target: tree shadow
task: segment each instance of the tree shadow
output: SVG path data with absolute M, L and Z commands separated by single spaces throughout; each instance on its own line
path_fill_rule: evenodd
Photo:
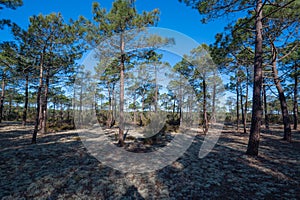
M 62 132 L 39 136 L 37 145 L 27 145 L 31 137 L 30 131 L 24 132 L 17 130 L 16 135 L 25 135 L 24 140 L 14 136 L 14 131 L 7 133 L 13 137 L 3 136 L 6 134 L 0 133 L 0 172 L 1 176 L 0 187 L 0 198 L 7 197 L 14 199 L 24 198 L 29 199 L 88 199 L 92 198 L 99 199 L 158 199 L 162 198 L 171 199 L 244 199 L 254 198 L 263 199 L 294 199 L 298 199 L 300 192 L 299 186 L 300 180 L 300 168 L 299 159 L 300 155 L 299 140 L 290 143 L 280 140 L 280 133 L 272 134 L 262 134 L 262 140 L 260 146 L 260 155 L 256 157 L 249 157 L 245 155 L 247 144 L 247 135 L 227 132 L 222 133 L 218 142 L 209 154 L 202 159 L 198 158 L 199 151 L 204 140 L 204 135 L 197 135 L 187 150 L 176 161 L 160 170 L 149 173 L 141 174 L 144 180 L 136 181 L 136 177 L 128 182 L 128 176 L 135 173 L 124 174 L 110 167 L 104 165 L 88 153 L 86 149 L 78 138 L 78 132 Z M 148 191 L 146 196 L 140 192 L 146 189 Z

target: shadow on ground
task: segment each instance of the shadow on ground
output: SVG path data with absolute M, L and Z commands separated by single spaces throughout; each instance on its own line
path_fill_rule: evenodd
M 222 134 L 216 146 L 205 158 L 199 160 L 198 155 L 204 136 L 200 135 L 196 136 L 192 144 L 186 152 L 171 165 L 155 172 L 140 174 L 127 173 L 125 174 L 104 165 L 90 155 L 81 142 L 76 131 L 64 132 L 38 135 L 38 143 L 30 146 L 31 136 L 31 127 L 23 127 L 19 125 L 8 123 L 0 126 L 0 199 L 135 199 L 300 199 L 300 136 L 299 131 L 294 133 L 293 143 L 288 143 L 282 140 L 282 132 L 278 129 L 274 128 L 271 133 L 263 133 L 260 146 L 260 153 L 258 157 L 249 157 L 245 155 L 247 145 L 248 135 L 227 128 Z

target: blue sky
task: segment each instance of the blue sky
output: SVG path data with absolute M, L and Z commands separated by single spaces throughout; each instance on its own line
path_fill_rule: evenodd
M 178 0 L 137 0 L 136 3 L 137 10 L 140 12 L 144 10 L 149 11 L 158 7 L 161 13 L 158 27 L 161 27 L 175 30 L 187 35 L 195 40 L 199 43 L 205 43 L 210 44 L 214 42 L 215 33 L 222 32 L 229 20 L 225 18 L 213 21 L 207 24 L 201 24 L 200 20 L 201 18 L 197 10 L 194 10 L 182 3 L 178 2 Z M 28 25 L 29 17 L 33 15 L 44 14 L 48 14 L 52 12 L 61 12 L 66 21 L 71 18 L 76 19 L 81 15 L 90 18 L 92 17 L 91 10 L 92 2 L 96 0 L 24 0 L 24 5 L 16 10 L 5 9 L 0 12 L 0 18 L 9 18 L 25 29 Z M 12 38 L 9 30 L 5 29 L 4 31 L 1 31 L 1 41 L 11 40 Z M 113 0 L 99 0 L 100 5 L 108 10 L 109 10 L 112 4 Z
M 158 23 L 158 27 L 165 28 L 178 32 L 194 40 L 199 44 L 204 43 L 210 44 L 214 42 L 214 38 L 217 33 L 222 32 L 224 28 L 231 20 L 227 18 L 217 19 L 207 24 L 200 24 L 201 17 L 197 11 L 176 0 L 137 0 L 135 4 L 138 12 L 146 11 L 150 11 L 157 8 L 161 11 L 160 20 Z M 92 4 L 95 0 L 24 0 L 24 5 L 15 10 L 5 9 L 0 12 L 0 18 L 8 18 L 23 28 L 26 29 L 29 23 L 29 17 L 33 15 L 43 14 L 46 15 L 55 12 L 61 12 L 66 22 L 71 18 L 76 19 L 81 15 L 89 19 L 92 19 L 91 7 L 92 9 Z M 8 28 L 1 31 L 1 36 L 0 41 L 6 41 L 14 39 Z M 111 8 L 113 0 L 99 0 L 100 5 L 108 10 Z M 87 55 L 85 55 L 79 62 L 83 61 Z M 181 43 L 183 49 L 185 45 Z M 174 36 L 174 34 L 169 36 Z M 167 59 L 171 60 L 169 57 Z

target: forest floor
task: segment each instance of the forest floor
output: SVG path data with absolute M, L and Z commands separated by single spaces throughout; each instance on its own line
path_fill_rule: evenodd
M 290 199 L 300 199 L 300 131 L 293 131 L 293 143 L 288 143 L 282 140 L 282 126 L 272 126 L 270 132 L 261 134 L 261 139 L 258 157 L 249 157 L 244 154 L 247 147 L 248 135 L 237 131 L 232 127 L 226 125 L 214 149 L 205 157 L 199 160 L 198 153 L 205 135 L 196 136 L 190 148 L 172 164 L 157 171 L 141 174 L 123 173 L 104 165 L 88 153 L 81 141 L 76 131 L 70 131 L 38 135 L 38 142 L 34 145 L 30 145 L 31 139 L 32 127 L 28 126 L 24 128 L 17 123 L 5 122 L 0 125 L 0 199 L 129 199 Z

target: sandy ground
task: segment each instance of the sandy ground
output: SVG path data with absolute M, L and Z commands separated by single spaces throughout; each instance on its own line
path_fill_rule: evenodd
M 198 158 L 199 149 L 203 141 L 204 135 L 197 135 L 192 144 L 185 153 L 170 165 L 154 172 L 141 174 L 131 173 L 123 173 L 104 165 L 88 153 L 87 149 L 83 146 L 77 131 L 71 131 L 39 135 L 37 145 L 30 145 L 32 127 L 23 127 L 18 124 L 5 122 L 0 125 L 0 199 L 141 199 L 300 199 L 300 131 L 294 131 L 292 144 L 282 140 L 282 129 L 273 126 L 270 133 L 262 133 L 259 156 L 253 158 L 245 155 L 248 140 L 248 136 L 229 127 L 225 127 L 218 142 L 212 151 L 203 159 Z

